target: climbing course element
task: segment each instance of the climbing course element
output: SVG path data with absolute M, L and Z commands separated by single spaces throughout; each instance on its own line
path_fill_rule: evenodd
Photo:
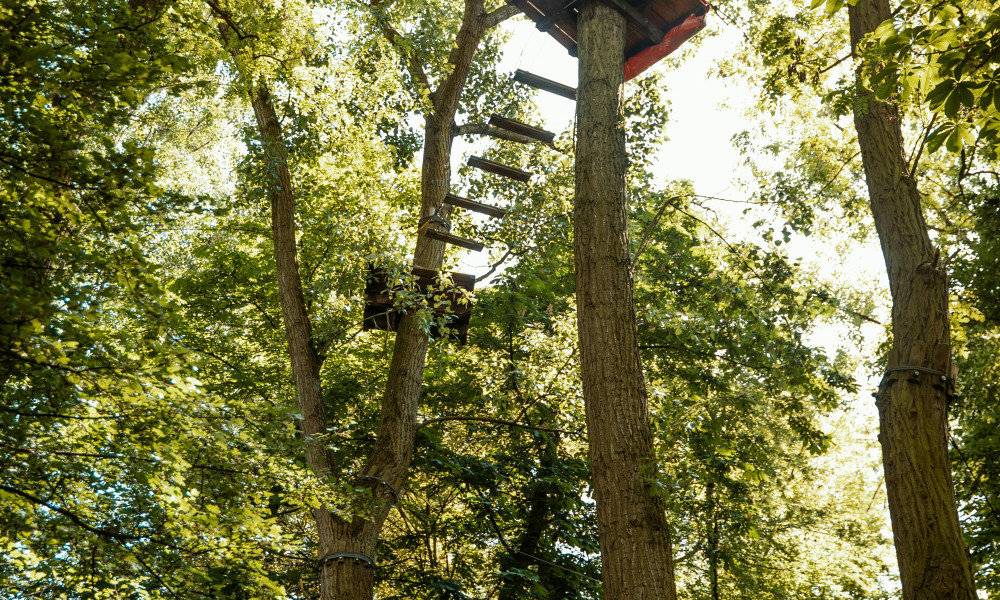
M 576 89 L 570 86 L 565 85 L 519 69 L 515 71 L 513 79 L 517 82 L 570 99 L 576 101 Z
M 467 340 L 471 303 L 458 303 L 467 292 L 472 292 L 475 285 L 475 276 L 461 273 L 451 273 L 446 276 L 451 278 L 452 285 L 439 290 L 439 272 L 415 267 L 412 272 L 415 277 L 414 282 L 419 293 L 426 296 L 433 292 L 434 298 L 428 300 L 428 305 L 439 315 L 451 314 L 447 325 L 450 330 L 450 338 L 464 344 Z M 393 297 L 401 288 L 392 286 L 387 272 L 370 265 L 365 291 L 366 297 L 364 312 L 363 330 L 395 331 L 405 311 L 395 307 Z M 440 337 L 440 328 L 435 325 L 431 330 L 432 337 Z
M 631 79 L 672 52 L 706 25 L 704 19 L 710 5 L 703 0 L 603 0 L 610 6 L 625 16 L 627 20 L 627 34 L 625 46 L 625 81 Z M 579 12 L 579 0 L 507 0 L 508 4 L 513 4 L 535 23 L 538 29 L 549 34 L 568 50 L 571 56 L 577 56 L 577 16 Z
M 536 140 L 549 145 L 553 143 L 555 137 L 554 133 L 514 120 L 506 118 L 496 114 L 492 114 L 489 121 L 489 125 L 502 129 Z
M 507 209 L 496 207 L 451 194 L 447 194 L 442 203 L 467 209 L 484 214 L 494 218 L 502 218 L 507 214 Z
M 529 182 L 531 174 L 522 170 L 495 162 L 487 160 L 477 156 L 470 156 L 467 162 L 468 165 L 491 173 L 507 177 L 520 182 Z
M 473 251 L 478 252 L 484 249 L 485 245 L 481 243 L 446 232 L 435 230 L 427 230 L 425 234 L 428 238 L 434 239 L 469 249 Z

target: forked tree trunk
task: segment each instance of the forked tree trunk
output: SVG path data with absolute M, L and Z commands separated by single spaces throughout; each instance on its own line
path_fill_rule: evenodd
M 585 1 L 578 18 L 579 75 L 577 117 L 576 193 L 574 213 L 576 289 L 582 379 L 602 558 L 604 597 L 608 600 L 674 600 L 675 594 L 671 546 L 663 500 L 653 494 L 645 480 L 656 475 L 653 442 L 645 387 L 637 343 L 632 272 L 627 231 L 625 135 L 622 102 L 625 26 L 625 17 L 598 0 Z
M 419 328 L 415 316 L 405 315 L 399 324 L 380 411 L 380 422 L 374 449 L 357 483 L 372 486 L 375 502 L 371 518 L 356 518 L 352 521 L 336 520 L 331 541 L 325 552 L 356 552 L 375 560 L 379 535 L 403 484 L 413 455 L 420 394 L 429 340 L 427 333 Z M 461 26 L 449 59 L 451 71 L 430 95 L 432 107 L 425 119 L 425 134 L 421 181 L 421 218 L 438 212 L 446 218 L 448 214 L 441 205 L 450 188 L 452 146 L 455 135 L 454 120 L 477 48 L 485 33 L 502 20 L 516 14 L 514 7 L 504 7 L 487 14 L 483 0 L 466 0 Z M 325 562 L 321 570 L 322 600 L 368 600 L 373 597 L 374 573 L 364 562 L 349 559 Z M 431 221 L 417 239 L 413 265 L 439 271 L 443 262 L 445 243 L 426 237 L 427 229 L 443 229 L 441 224 Z M 411 63 L 409 67 L 415 81 L 427 82 L 420 65 Z M 390 42 L 399 34 L 389 32 Z
M 905 158 L 898 105 L 879 101 L 859 84 L 859 99 L 854 114 L 874 219 L 881 244 L 891 289 L 893 347 L 889 354 L 888 371 L 876 395 L 880 418 L 880 435 L 887 492 L 904 600 L 975 600 L 976 594 L 968 556 L 960 528 L 948 454 L 947 396 L 953 384 L 949 325 L 947 273 L 928 234 L 916 181 L 909 175 Z M 888 0 L 864 0 L 849 9 L 852 48 L 856 49 L 866 35 L 891 16 Z
M 322 599 L 327 600 L 367 600 L 373 597 L 374 571 L 367 559 L 376 559 L 376 545 L 384 522 L 403 482 L 413 454 L 419 396 L 428 344 L 428 335 L 416 326 L 415 319 L 405 315 L 398 330 L 381 409 L 381 418 L 376 444 L 367 466 L 356 484 L 371 487 L 375 505 L 370 519 L 357 518 L 349 522 L 335 517 L 324 507 L 313 510 L 317 525 L 318 558 L 335 557 L 322 563 L 320 574 Z M 280 300 L 299 408 L 307 462 L 313 471 L 324 478 L 338 474 L 325 442 L 326 422 L 319 376 L 320 360 L 315 351 L 298 268 L 293 190 L 280 125 L 269 91 L 262 85 L 251 97 L 263 146 L 270 184 L 267 191 L 272 204 L 272 224 Z M 443 108 L 427 119 L 423 169 L 422 214 L 430 214 L 439 206 L 450 186 L 451 123 L 457 104 L 457 93 L 454 102 L 445 102 Z M 414 263 L 425 268 L 439 269 L 443 260 L 444 244 L 421 235 L 418 239 Z
M 330 551 L 360 553 L 375 560 L 379 534 L 406 476 L 413 455 L 420 394 L 429 340 L 428 334 L 417 325 L 417 320 L 411 315 L 404 315 L 398 327 L 381 408 L 379 428 L 375 446 L 358 484 L 372 485 L 373 497 L 378 501 L 371 519 L 356 518 L 352 521 L 336 520 Z M 450 186 L 450 164 L 452 140 L 450 126 L 454 111 L 443 118 L 433 115 L 426 120 L 424 155 L 422 169 L 422 215 L 432 214 L 440 205 Z M 321 570 L 322 600 L 367 600 L 373 597 L 373 569 L 363 562 L 348 559 L 327 562 Z M 413 265 L 434 270 L 440 269 L 443 260 L 445 244 L 422 235 L 418 236 Z M 433 221 L 428 227 L 441 227 Z
M 381 409 L 381 417 L 376 444 L 367 466 L 356 484 L 371 487 L 375 505 L 371 518 L 346 521 L 335 517 L 323 506 L 314 511 L 317 526 L 319 559 L 335 555 L 321 564 L 321 595 L 324 600 L 367 600 L 373 597 L 374 570 L 367 559 L 375 560 L 377 542 L 381 529 L 402 485 L 413 454 L 418 405 L 428 342 L 428 335 L 417 326 L 414 318 L 404 315 L 398 330 Z M 268 90 L 262 86 L 251 98 L 264 146 L 268 174 L 272 183 L 268 190 L 272 206 L 272 222 L 280 299 L 302 424 L 307 462 L 314 472 L 322 476 L 335 474 L 336 470 L 325 445 L 326 423 L 319 377 L 320 362 L 313 344 L 309 318 L 305 307 L 298 268 L 294 215 L 294 196 L 278 119 Z M 427 119 L 423 169 L 422 214 L 431 214 L 440 204 L 450 186 L 451 126 L 454 110 L 445 105 L 444 114 L 437 113 Z M 439 269 L 443 260 L 444 244 L 421 235 L 418 239 L 414 263 L 425 268 Z

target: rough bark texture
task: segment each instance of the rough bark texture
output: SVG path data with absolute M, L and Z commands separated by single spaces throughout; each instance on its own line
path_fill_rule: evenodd
M 885 259 L 893 304 L 892 313 L 893 346 L 889 358 L 889 370 L 878 392 L 877 404 L 880 416 L 880 434 L 887 492 L 904 600 L 973 600 L 976 595 L 968 557 L 960 528 L 948 455 L 947 397 L 951 383 L 935 371 L 953 378 L 949 329 L 947 273 L 928 235 L 916 183 L 907 170 L 898 107 L 892 102 L 880 102 L 859 86 L 861 97 L 854 114 L 874 219 Z M 863 0 L 849 11 L 852 45 L 856 48 L 864 37 L 890 16 L 888 0 Z
M 272 229 L 280 302 L 299 410 L 303 417 L 301 425 L 307 463 L 319 476 L 328 477 L 334 474 L 334 464 L 325 442 L 327 429 L 319 376 L 321 361 L 315 349 L 302 289 L 297 256 L 294 198 L 280 124 L 268 88 L 262 84 L 250 96 L 263 146 L 269 183 L 267 192 L 271 205 Z M 332 519 L 329 511 L 322 507 L 314 510 L 322 549 L 324 539 L 329 540 L 332 529 Z
M 417 327 L 415 319 L 405 316 L 399 325 L 382 402 L 376 444 L 365 468 L 355 481 L 356 485 L 371 487 L 374 503 L 372 518 L 347 521 L 334 517 L 325 507 L 314 510 L 318 537 L 318 558 L 349 552 L 375 559 L 380 531 L 401 489 L 413 455 L 419 400 L 429 336 Z M 297 258 L 294 193 L 280 126 L 269 91 L 263 84 L 250 97 L 263 143 L 269 184 L 267 192 L 272 205 L 272 223 L 280 301 L 299 407 L 307 462 L 313 471 L 324 477 L 341 477 L 325 444 L 326 424 L 320 377 L 321 361 L 313 343 L 310 320 L 304 300 Z M 454 118 L 479 43 L 487 30 L 519 11 L 511 5 L 486 13 L 483 0 L 467 0 L 459 33 L 449 59 L 451 72 L 430 95 L 433 107 L 425 120 L 421 217 L 437 212 L 450 188 L 452 142 L 455 135 Z M 374 596 L 374 572 L 367 560 L 350 557 L 323 561 L 320 570 L 322 600 L 368 600 Z M 421 234 L 416 243 L 414 266 L 440 270 L 446 245 Z M 420 64 L 412 61 L 409 66 L 414 81 L 425 86 L 428 80 Z M 401 35 L 388 27 L 385 34 L 393 44 Z M 227 40 L 227 25 L 219 25 L 223 40 Z M 427 228 L 441 228 L 434 221 Z
M 644 481 L 655 474 L 651 426 L 636 336 L 632 273 L 627 234 L 625 137 L 622 108 L 625 18 L 601 2 L 590 0 L 584 4 L 578 19 L 579 66 L 577 122 L 576 193 L 574 214 L 576 287 L 582 378 L 597 512 L 605 599 L 610 600 L 674 600 L 675 594 L 671 544 L 662 500 L 654 496 Z
M 330 552 L 360 552 L 375 560 L 379 534 L 403 484 L 413 455 L 419 400 L 429 336 L 418 327 L 414 318 L 404 316 L 398 327 L 380 414 L 381 418 L 374 449 L 359 482 L 374 482 L 373 492 L 377 502 L 373 518 L 336 522 Z M 431 94 L 432 110 L 426 118 L 421 188 L 421 217 L 438 212 L 447 218 L 447 210 L 440 210 L 443 199 L 450 189 L 452 143 L 455 135 L 454 120 L 463 88 L 480 41 L 489 28 L 517 11 L 508 6 L 487 14 L 483 0 L 467 0 L 460 29 L 449 59 L 452 71 Z M 373 597 L 372 571 L 360 562 L 344 561 L 326 563 L 321 572 L 322 600 L 367 600 Z M 418 236 L 413 265 L 434 270 L 440 269 L 446 244 L 429 238 L 423 232 Z M 417 82 L 427 82 L 419 64 L 410 64 L 411 74 Z M 390 41 L 398 37 L 398 33 L 387 31 Z M 433 221 L 424 229 L 443 227 Z

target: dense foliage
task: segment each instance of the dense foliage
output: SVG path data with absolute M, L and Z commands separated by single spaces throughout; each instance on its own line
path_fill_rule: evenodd
M 346 519 L 371 511 L 371 491 L 354 485 L 374 442 L 393 333 L 360 331 L 368 264 L 405 275 L 418 218 L 421 127 L 429 87 L 446 76 L 462 2 L 383 3 L 3 0 L 0 10 L 0 172 L 0 598 L 314 598 L 318 596 L 313 508 L 324 505 Z M 784 253 L 792 236 L 867 235 L 853 133 L 842 126 L 849 96 L 843 25 L 819 11 L 758 3 L 719 6 L 748 36 L 747 54 L 719 68 L 763 81 L 761 101 L 783 133 L 772 140 L 750 132 L 737 140 L 746 152 L 777 158 L 753 165 L 762 182 L 754 200 L 779 209 L 755 213 L 757 238 L 738 239 L 703 206 L 690 183 L 659 178 L 649 157 L 670 127 L 663 81 L 655 73 L 628 84 L 626 101 L 637 322 L 662 472 L 648 482 L 669 506 L 682 598 L 888 598 L 893 596 L 874 434 L 857 424 L 855 370 L 879 359 L 818 347 L 812 334 L 819 324 L 838 323 L 855 333 L 871 307 L 870 291 L 823 280 Z M 524 188 L 463 168 L 453 179 L 460 194 L 508 207 L 502 222 L 457 215 L 456 232 L 488 241 L 494 272 L 477 287 L 468 344 L 434 340 L 424 374 L 416 456 L 379 543 L 376 593 L 383 598 L 599 598 L 601 574 L 577 358 L 572 250 L 572 140 L 566 131 L 553 147 L 478 140 L 474 151 L 535 173 Z M 870 75 L 885 95 L 901 90 L 926 149 L 913 162 L 938 186 L 927 194 L 945 251 L 954 253 L 956 330 L 965 381 L 956 404 L 956 480 L 983 589 L 997 590 L 998 489 L 995 386 L 997 333 L 995 115 L 995 16 L 981 3 L 927 6 L 910 1 L 873 44 L 887 70 Z M 272 91 L 294 180 L 300 270 L 319 356 L 329 428 L 324 440 L 342 473 L 321 479 L 306 466 L 277 288 L 265 189 L 273 183 L 246 93 L 266 84 Z M 483 43 L 462 96 L 458 125 L 484 123 L 492 112 L 531 122 L 538 118 L 529 92 L 497 70 L 505 36 L 500 29 Z M 448 267 L 462 270 L 460 254 L 450 249 Z

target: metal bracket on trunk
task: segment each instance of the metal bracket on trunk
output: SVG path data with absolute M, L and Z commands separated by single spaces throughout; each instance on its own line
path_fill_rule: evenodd
M 365 567 L 374 569 L 376 565 L 373 559 L 362 553 L 356 552 L 335 552 L 326 555 L 319 560 L 319 566 L 321 567 L 334 560 L 342 563 L 346 560 L 353 560 L 355 564 L 364 563 Z
M 906 365 L 888 368 L 878 386 L 879 390 L 899 379 L 902 374 L 909 373 L 912 378 L 917 378 L 922 374 L 927 374 L 939 378 L 938 386 L 944 389 L 946 396 L 950 400 L 955 397 L 955 379 L 942 371 L 926 367 L 910 365 Z M 872 397 L 878 397 L 877 391 Z
M 420 232 L 427 224 L 431 222 L 435 222 L 440 224 L 445 227 L 445 229 L 450 231 L 450 224 L 447 220 L 435 213 L 422 218 L 418 223 L 418 227 L 417 231 Z

